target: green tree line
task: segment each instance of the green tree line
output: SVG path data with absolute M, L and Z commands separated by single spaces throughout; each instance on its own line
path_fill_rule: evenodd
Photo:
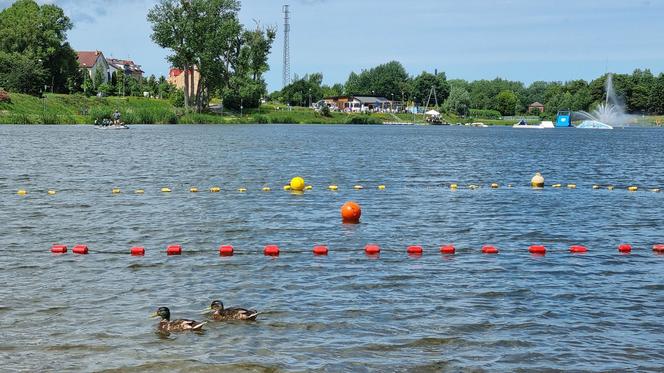
M 553 82 L 537 81 L 527 85 L 521 82 L 502 79 L 468 81 L 460 79 L 447 80 L 445 73 L 432 74 L 424 72 L 416 76 L 410 76 L 401 63 L 393 61 L 358 73 L 352 72 L 344 84 L 324 85 L 322 73 L 308 74 L 301 78 L 296 76 L 291 84 L 271 94 L 271 99 L 297 106 L 307 106 L 310 94 L 312 103 L 329 96 L 356 95 L 381 96 L 398 101 L 413 102 L 420 105 L 435 105 L 431 91 L 434 86 L 440 110 L 459 115 L 471 115 L 475 113 L 496 113 L 503 116 L 526 114 L 530 105 L 536 102 L 542 103 L 546 107 L 543 116 L 553 117 L 559 110 L 567 109 L 576 110 L 591 110 L 599 103 L 604 101 L 606 96 L 605 88 L 607 75 L 601 76 L 589 82 L 584 80 L 573 80 L 565 82 Z M 656 76 L 649 70 L 638 69 L 630 74 L 613 74 L 613 81 L 616 92 L 623 101 L 628 112 L 636 114 L 664 115 L 664 72 Z

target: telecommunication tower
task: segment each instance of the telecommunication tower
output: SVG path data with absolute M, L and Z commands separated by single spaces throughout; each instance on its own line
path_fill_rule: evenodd
M 290 22 L 290 14 L 289 5 L 284 5 L 282 10 L 284 14 L 284 39 L 283 72 L 283 85 L 284 87 L 290 84 L 291 79 L 290 76 L 290 48 L 289 44 Z

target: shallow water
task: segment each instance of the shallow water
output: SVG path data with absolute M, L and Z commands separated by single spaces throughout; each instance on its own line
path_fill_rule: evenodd
M 512 370 L 659 371 L 664 364 L 664 256 L 654 256 L 649 247 L 664 240 L 664 196 L 644 189 L 664 186 L 663 130 L 636 129 L 605 131 L 557 130 L 545 131 L 432 127 L 272 126 L 134 126 L 130 131 L 101 131 L 88 127 L 0 126 L 0 242 L 4 250 L 0 262 L 0 361 L 4 370 L 101 371 L 232 371 L 371 371 Z M 256 323 L 209 324 L 204 334 L 158 336 L 148 315 L 159 306 L 169 306 L 174 317 L 201 318 L 198 312 L 218 297 L 227 305 L 255 307 L 264 312 Z M 339 223 L 339 206 L 352 198 L 363 205 L 362 225 L 348 227 Z M 530 190 L 526 185 L 535 171 L 541 169 L 548 183 L 577 183 L 578 189 Z M 55 243 L 89 245 L 89 256 L 52 256 L 48 248 Z M 303 175 L 315 189 L 298 197 L 280 189 L 295 175 Z M 378 243 L 384 248 L 380 258 L 367 258 L 361 250 L 366 243 Z M 275 260 L 260 255 L 265 244 L 279 244 L 283 254 Z M 550 253 L 545 257 L 531 257 L 526 250 L 530 244 L 546 244 Z M 235 245 L 236 256 L 220 259 L 216 250 L 223 242 Z M 165 257 L 164 248 L 171 243 L 183 244 L 183 257 Z M 313 244 L 328 244 L 332 253 L 326 258 L 311 256 Z M 409 259 L 404 250 L 410 244 L 423 244 L 425 255 Z M 572 243 L 589 246 L 589 255 L 570 255 L 565 251 Z M 497 257 L 479 254 L 482 244 L 494 244 L 502 251 Z M 133 245 L 145 245 L 147 256 L 134 259 L 127 254 Z M 625 241 L 636 246 L 632 255 L 619 255 L 615 247 Z M 450 191 L 449 183 L 483 185 L 477 190 Z M 438 246 L 455 243 L 457 256 L 440 256 Z M 617 190 L 592 190 L 592 184 L 616 185 Z M 643 187 L 637 194 L 623 190 L 629 184 Z M 205 192 L 212 185 L 222 186 L 222 193 Z M 325 190 L 331 183 L 340 185 L 337 193 Z M 16 196 L 17 189 L 28 189 L 28 197 Z M 499 190 L 487 188 L 492 181 L 502 184 Z M 199 187 L 202 193 L 188 193 L 190 185 Z M 269 194 L 259 191 L 266 184 L 274 189 Z M 123 194 L 111 195 L 113 187 L 121 187 Z M 367 187 L 362 191 L 351 190 L 356 183 Z M 160 193 L 161 187 L 170 187 L 174 193 Z M 58 195 L 47 196 L 47 189 L 57 189 Z M 131 193 L 141 187 L 145 195 Z

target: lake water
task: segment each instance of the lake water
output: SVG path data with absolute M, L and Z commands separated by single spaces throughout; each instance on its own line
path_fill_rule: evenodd
M 0 126 L 0 282 L 0 365 L 7 371 L 323 371 L 566 370 L 589 371 L 661 371 L 664 364 L 664 258 L 650 251 L 653 244 L 664 242 L 664 195 L 646 190 L 664 186 L 663 131 L 654 129 L 529 131 L 525 130 L 427 127 L 268 126 L 134 126 L 128 131 L 104 131 L 82 126 Z M 202 318 L 198 312 L 218 297 L 228 306 L 255 307 L 264 312 L 255 323 L 209 323 L 204 334 L 159 336 L 149 315 L 159 306 L 170 306 L 173 317 Z M 357 200 L 363 207 L 362 225 L 340 225 L 339 208 L 347 200 Z M 53 243 L 89 245 L 90 256 L 52 255 L 48 250 Z M 577 189 L 529 189 L 528 181 L 539 169 L 548 183 L 577 183 Z M 300 174 L 315 188 L 301 196 L 284 192 L 281 187 Z M 263 257 L 262 247 L 278 243 L 283 254 L 277 259 Z M 532 244 L 545 244 L 550 252 L 544 257 L 532 257 L 526 250 Z M 379 259 L 364 256 L 366 243 L 379 243 L 383 249 Z M 164 247 L 177 242 L 184 247 L 182 257 L 166 257 Z M 310 252 L 315 244 L 329 244 L 330 256 L 314 257 Z M 405 248 L 417 243 L 426 250 L 421 258 L 407 257 Z M 218 245 L 234 244 L 236 256 L 219 258 Z M 588 255 L 571 255 L 566 251 L 571 244 L 587 245 Z M 145 245 L 148 254 L 141 258 L 128 256 L 130 246 Z M 495 244 L 502 252 L 490 257 L 479 252 L 483 244 Z M 439 246 L 454 242 L 457 256 L 439 255 Z M 616 248 L 622 242 L 635 246 L 632 255 L 619 255 Z M 592 190 L 592 184 L 615 185 L 615 190 Z M 624 190 L 629 184 L 642 187 L 636 194 Z M 207 193 L 210 186 L 222 186 L 222 193 Z M 340 186 L 337 193 L 326 190 L 331 183 Z M 471 183 L 483 186 L 476 191 L 464 188 Z M 17 189 L 28 189 L 28 196 L 16 196 Z M 449 183 L 459 183 L 461 190 L 450 191 Z M 202 189 L 198 194 L 187 192 L 192 185 Z M 488 188 L 493 181 L 502 184 L 498 190 Z M 351 189 L 357 183 L 366 187 L 361 192 Z M 146 189 L 144 195 L 132 194 L 138 188 Z M 116 186 L 124 193 L 111 195 Z M 267 184 L 273 192 L 260 191 Z

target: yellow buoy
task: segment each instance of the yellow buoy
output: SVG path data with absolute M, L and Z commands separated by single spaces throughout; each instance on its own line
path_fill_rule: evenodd
M 17 191 L 17 195 L 26 195 L 28 194 L 27 190 L 24 190 L 22 189 Z
M 492 183 L 491 186 L 492 189 L 497 189 L 499 188 L 499 184 L 497 183 Z
M 297 191 L 301 191 L 305 190 L 305 180 L 301 177 L 297 176 L 299 177 L 294 177 L 290 182 L 290 190 Z
M 378 190 L 385 190 L 386 188 L 386 186 L 384 185 L 379 185 L 378 188 Z
M 651 192 L 655 193 L 659 193 L 660 191 L 660 189 L 658 188 L 654 188 L 650 190 Z
M 283 187 L 284 191 L 291 191 L 292 189 L 293 188 L 289 185 L 287 185 Z
M 354 188 L 356 190 L 362 190 L 365 188 L 361 185 L 355 185 Z
M 164 193 L 170 193 L 173 191 L 169 188 L 164 187 L 164 188 L 161 189 L 161 192 Z
M 554 184 L 553 183 L 552 188 L 561 188 L 562 186 L 562 184 Z
M 199 191 L 199 189 L 195 187 L 191 187 L 190 190 L 191 193 L 198 193 Z
M 309 185 L 305 187 L 305 190 L 312 190 L 313 188 L 313 186 Z
M 569 189 L 576 189 L 577 185 L 576 187 L 576 184 L 568 184 L 567 187 Z
M 114 188 L 112 191 L 113 194 L 117 194 L 121 193 L 121 190 L 118 188 Z
M 214 193 L 218 193 L 222 190 L 221 189 L 220 187 L 211 187 L 210 190 L 210 192 Z
M 511 188 L 514 186 L 512 184 L 507 184 L 509 185 L 506 187 Z
M 143 194 L 145 193 L 143 189 L 138 189 L 133 193 L 138 194 Z
M 327 188 L 331 191 L 336 191 L 338 190 L 338 186 L 336 185 L 331 185 Z
M 48 190 L 47 194 L 50 195 L 55 195 L 58 193 L 54 190 Z
M 455 183 L 450 185 L 450 189 L 458 189 L 458 184 Z
M 628 191 L 633 192 L 634 192 L 638 191 L 638 187 L 636 186 L 630 186 L 629 188 L 628 186 Z
M 263 187 L 262 190 L 264 192 L 270 192 L 271 190 L 271 188 L 269 187 Z
M 543 177 L 540 172 L 536 172 L 536 173 L 531 180 L 531 186 L 534 188 L 544 188 L 544 183 L 545 181 Z
M 607 190 L 612 191 L 613 191 L 615 187 L 613 185 L 609 185 L 608 187 L 607 185 Z
M 601 186 L 599 185 L 593 185 L 593 187 L 591 187 L 595 190 L 597 190 L 601 189 Z
M 469 189 L 474 190 L 478 189 L 479 187 L 476 185 L 472 184 L 468 186 Z
M 247 192 L 247 189 L 245 188 L 240 188 L 239 187 L 238 192 L 243 193 Z

